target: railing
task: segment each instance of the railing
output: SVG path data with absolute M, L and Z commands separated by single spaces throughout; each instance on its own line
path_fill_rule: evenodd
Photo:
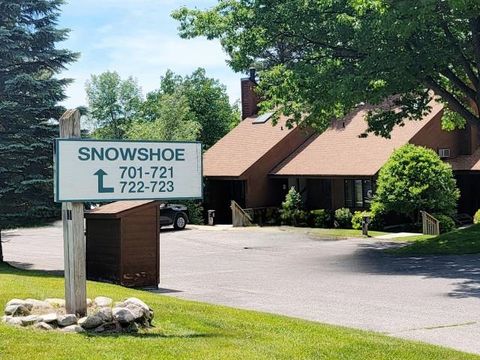
M 423 234 L 428 235 L 439 235 L 440 233 L 440 221 L 438 220 L 430 214 L 425 211 L 421 211 L 422 219 L 422 228 Z
M 245 212 L 245 210 L 241 208 L 239 204 L 233 200 L 231 202 L 232 217 L 232 221 L 233 227 L 242 227 L 249 226 L 253 224 L 253 220 L 249 214 Z
M 260 226 L 269 225 L 277 225 L 279 217 L 279 211 L 278 207 L 260 207 L 256 208 L 249 208 L 243 209 L 250 217 L 254 223 Z

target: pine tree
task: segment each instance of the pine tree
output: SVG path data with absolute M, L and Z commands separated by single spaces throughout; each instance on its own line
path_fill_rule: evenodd
M 52 119 L 58 119 L 64 109 L 57 104 L 65 98 L 64 90 L 71 80 L 54 77 L 78 57 L 78 54 L 56 47 L 57 43 L 67 38 L 68 30 L 57 28 L 57 21 L 63 0 L 0 0 L 0 229 L 25 224 L 37 223 L 58 215 L 58 208 L 53 201 L 53 139 L 58 135 L 58 127 L 52 125 Z

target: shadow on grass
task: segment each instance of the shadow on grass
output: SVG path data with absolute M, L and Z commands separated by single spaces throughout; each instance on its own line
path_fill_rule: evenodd
M 376 243 L 359 244 L 359 249 L 351 255 L 345 256 L 340 263 L 340 266 L 348 267 L 352 271 L 360 271 L 371 274 L 392 275 L 412 275 L 430 278 L 457 279 L 458 281 L 454 283 L 455 288 L 446 295 L 455 298 L 467 298 L 469 297 L 480 298 L 480 254 L 464 255 L 412 256 L 399 256 L 386 252 L 384 250 L 400 246 L 398 243 L 390 242 L 374 242 Z
M 203 338 L 212 338 L 220 336 L 216 334 L 193 333 L 191 334 L 179 334 L 177 335 L 173 334 L 151 333 L 127 333 L 129 332 L 121 333 L 117 333 L 111 332 L 109 333 L 79 333 L 88 338 L 120 338 L 124 337 L 144 339 L 151 339 L 149 338 L 157 339 L 161 338 L 166 339 L 182 338 L 186 339 Z
M 7 263 L 0 263 L 0 275 L 4 274 L 21 276 L 36 277 L 63 277 L 63 271 L 52 271 L 32 270 L 28 270 L 29 266 L 30 267 L 34 265 L 30 263 L 18 262 L 11 261 Z

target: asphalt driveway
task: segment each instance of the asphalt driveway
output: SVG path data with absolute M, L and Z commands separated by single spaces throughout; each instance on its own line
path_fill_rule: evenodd
M 214 229 L 203 227 L 178 232 L 161 231 L 161 293 L 181 298 L 275 313 L 334 324 L 383 332 L 395 336 L 444 345 L 466 351 L 480 353 L 480 255 L 414 258 L 399 258 L 384 254 L 380 249 L 390 244 L 378 241 L 362 239 L 333 241 L 314 238 L 305 233 L 279 229 Z M 62 270 L 62 258 L 61 227 L 18 230 L 4 235 L 6 260 L 22 267 L 51 270 Z

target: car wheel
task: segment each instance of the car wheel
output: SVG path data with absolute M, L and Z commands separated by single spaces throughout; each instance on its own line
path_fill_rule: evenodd
M 186 227 L 187 223 L 187 219 L 185 215 L 183 214 L 178 214 L 175 219 L 174 226 L 175 229 L 178 230 L 182 230 Z

